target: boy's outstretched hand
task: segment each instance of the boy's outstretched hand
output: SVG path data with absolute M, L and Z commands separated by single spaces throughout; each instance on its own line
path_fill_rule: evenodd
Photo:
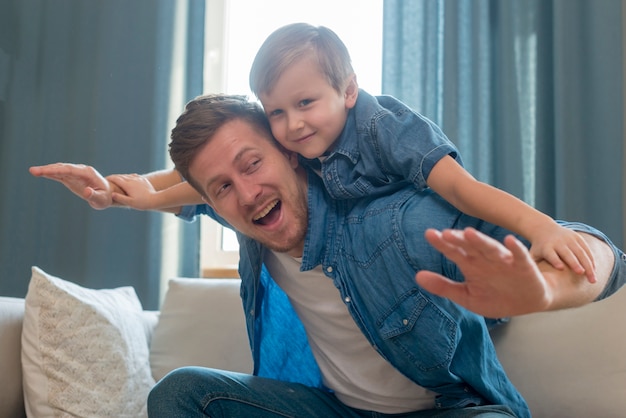
M 549 309 L 554 298 L 554 291 L 531 257 L 527 248 L 513 236 L 507 236 L 503 244 L 471 228 L 463 230 L 447 230 L 441 231 L 429 229 L 425 235 L 428 242 L 459 267 L 465 278 L 465 282 L 456 282 L 436 273 L 428 271 L 419 271 L 416 275 L 416 282 L 426 290 L 434 294 L 447 298 L 472 311 L 484 316 L 493 318 L 513 316 Z
M 56 163 L 47 165 L 30 167 L 29 171 L 33 176 L 46 178 L 60 182 L 75 194 L 85 200 L 93 208 L 98 210 L 108 208 L 113 205 L 112 194 L 112 185 L 96 170 L 93 167 L 81 164 Z
M 552 225 L 545 225 L 538 229 L 533 235 L 531 239 L 531 243 L 530 254 L 535 261 L 545 260 L 557 269 L 563 270 L 566 266 L 578 274 L 584 274 L 591 284 L 596 282 L 595 271 L 595 264 L 592 252 L 583 238 L 577 233 L 554 222 Z

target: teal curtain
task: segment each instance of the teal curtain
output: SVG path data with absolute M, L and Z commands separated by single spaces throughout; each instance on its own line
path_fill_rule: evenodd
M 37 265 L 52 274 L 94 288 L 133 285 L 146 308 L 158 308 L 163 260 L 163 215 L 118 209 L 95 211 L 60 185 L 49 180 L 33 178 L 28 172 L 28 166 L 63 161 L 91 164 L 104 174 L 127 172 L 147 172 L 166 167 L 168 135 L 173 123 L 171 105 L 176 96 L 182 104 L 202 91 L 203 20 L 204 4 L 203 0 L 91 0 L 3 0 L 0 4 L 0 211 L 0 295 L 25 296 L 32 265 Z M 182 225 L 179 275 L 198 276 L 198 225 Z M 182 76 L 173 77 L 175 66 L 182 69 Z M 184 56 L 183 62 L 172 62 L 175 56 Z
M 623 244 L 624 218 L 623 207 L 624 127 L 622 0 L 384 0 L 383 93 L 394 95 L 439 124 L 461 151 L 467 168 L 477 178 L 506 190 L 556 218 L 586 222 L 603 230 L 619 245 Z

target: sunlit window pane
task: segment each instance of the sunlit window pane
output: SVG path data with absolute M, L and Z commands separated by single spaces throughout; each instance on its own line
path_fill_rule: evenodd
M 243 94 L 255 99 L 248 86 L 248 73 L 255 55 L 265 38 L 278 27 L 291 23 L 302 22 L 326 26 L 337 33 L 349 50 L 359 86 L 372 94 L 380 94 L 382 75 L 382 18 L 383 0 L 317 0 L 313 2 L 304 2 L 289 0 L 214 0 L 207 3 L 205 75 L 205 93 L 224 92 L 230 94 Z M 215 239 L 215 231 L 222 228 L 220 248 L 215 245 L 202 245 L 210 252 L 217 251 L 223 254 L 202 254 L 203 263 L 215 264 L 217 260 L 230 260 L 224 263 L 231 265 L 238 252 L 238 243 L 234 232 L 216 224 L 211 228 L 203 228 L 204 233 L 203 242 Z M 202 222 L 214 222 L 207 219 Z

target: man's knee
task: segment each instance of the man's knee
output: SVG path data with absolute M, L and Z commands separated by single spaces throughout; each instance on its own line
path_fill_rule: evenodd
M 594 255 L 594 259 L 598 284 L 602 289 L 595 300 L 600 300 L 610 296 L 622 287 L 626 282 L 626 256 L 623 251 L 616 247 L 608 238 L 605 240 L 595 236 L 582 233 L 581 235 L 585 238 Z
M 597 280 L 596 287 L 596 295 L 595 300 L 600 300 L 610 296 L 622 287 L 626 282 L 626 256 L 623 251 L 616 246 L 607 236 L 588 226 L 589 231 L 579 230 L 580 235 L 584 238 L 592 253 L 594 258 L 595 270 Z
M 612 248 L 609 243 L 598 237 L 587 233 L 579 233 L 587 243 L 594 257 L 595 270 L 596 276 L 602 285 L 606 284 L 610 277 L 614 267 L 615 261 L 615 256 Z
M 210 370 L 196 367 L 182 367 L 171 372 L 161 379 L 153 388 L 149 394 L 148 399 L 148 413 L 150 417 L 169 416 L 178 416 L 173 411 L 181 412 L 184 411 L 195 411 L 202 408 L 201 405 L 206 394 L 206 384 L 210 385 L 211 377 Z

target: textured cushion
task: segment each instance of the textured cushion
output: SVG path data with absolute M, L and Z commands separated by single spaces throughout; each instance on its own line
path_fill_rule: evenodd
M 150 371 L 148 344 L 141 305 L 132 287 L 98 290 L 88 289 L 49 275 L 34 266 L 26 300 L 22 339 L 22 365 L 27 416 L 118 417 L 136 418 L 146 416 L 146 396 L 154 384 Z
M 239 295 L 240 279 L 190 279 L 178 278 L 169 281 L 169 286 L 161 310 L 159 321 L 154 331 L 150 352 L 150 361 L 154 379 L 158 380 L 173 369 L 184 366 L 201 366 L 248 373 L 252 373 L 252 363 L 241 300 Z
M 607 299 L 574 309 L 534 314 L 512 318 L 509 324 L 497 329 L 492 333 L 498 354 L 510 378 L 527 401 L 534 417 L 544 418 L 585 417 L 620 418 L 626 416 L 626 329 L 626 289 L 622 289 Z
M 25 417 L 24 402 L 22 391 L 22 377 L 20 361 L 22 322 L 24 311 L 24 299 L 5 297 L 0 297 L 0 375 L 3 383 L 0 392 L 0 418 L 16 418 Z

